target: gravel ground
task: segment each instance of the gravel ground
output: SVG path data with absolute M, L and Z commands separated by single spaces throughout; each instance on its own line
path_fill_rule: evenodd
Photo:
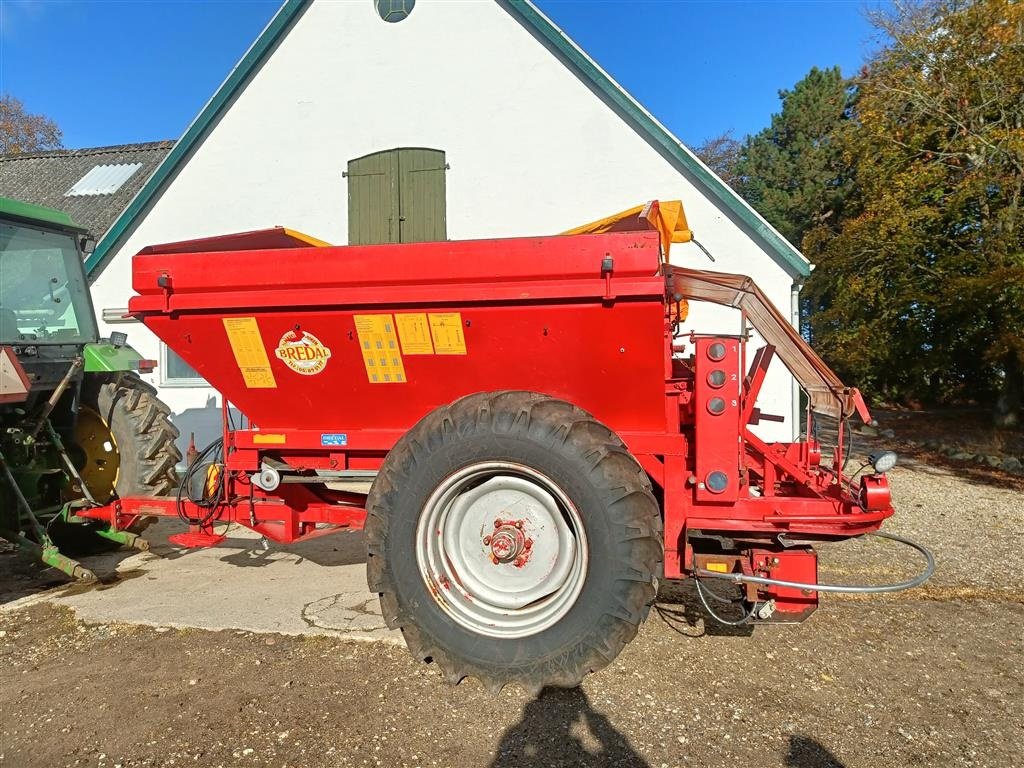
M 47 605 L 0 614 L 0 766 L 55 768 L 62 766 L 471 766 L 597 765 L 644 766 L 1012 766 L 1024 764 L 1024 589 L 1019 542 L 1024 520 L 1024 493 L 1009 477 L 967 475 L 917 459 L 891 473 L 898 513 L 886 529 L 918 539 L 935 551 L 939 569 L 927 585 L 911 592 L 869 598 L 824 596 L 820 610 L 804 624 L 729 631 L 704 623 L 689 585 L 669 585 L 639 636 L 611 666 L 572 691 L 548 690 L 534 700 L 514 688 L 492 696 L 473 680 L 448 688 L 433 668 L 416 662 L 401 648 L 324 638 L 80 624 L 69 612 Z M 822 552 L 821 576 L 832 580 L 887 580 L 906 576 L 917 567 L 911 555 L 886 542 L 862 541 L 835 546 Z

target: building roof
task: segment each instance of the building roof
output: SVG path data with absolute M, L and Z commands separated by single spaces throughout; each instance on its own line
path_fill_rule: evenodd
M 95 148 L 63 149 L 34 153 L 0 155 L 0 196 L 65 212 L 77 224 L 99 239 L 103 236 L 138 192 L 174 145 L 172 140 Z
M 609 105 L 641 135 L 666 156 L 683 172 L 689 174 L 710 197 L 717 200 L 796 277 L 810 276 L 811 263 L 741 197 L 702 162 L 529 0 L 497 0 L 499 4 L 542 40 L 572 71 L 605 99 Z M 149 206 L 159 195 L 203 138 L 271 54 L 313 0 L 286 0 L 280 9 L 135 197 L 106 233 L 86 262 L 87 271 L 94 279 L 117 244 L 128 236 Z

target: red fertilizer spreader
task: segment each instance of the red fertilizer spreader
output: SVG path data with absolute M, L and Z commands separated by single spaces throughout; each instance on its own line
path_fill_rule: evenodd
M 327 248 L 283 228 L 146 247 L 134 258 L 130 311 L 224 396 L 223 438 L 194 458 L 176 497 L 123 498 L 79 513 L 126 529 L 146 515 L 180 515 L 191 527 L 184 544 L 214 545 L 229 522 L 285 544 L 343 530 L 365 529 L 369 588 L 379 596 L 388 626 L 401 628 L 414 655 L 437 663 L 450 681 L 474 675 L 490 686 L 576 685 L 586 673 L 607 665 L 633 637 L 654 601 L 659 580 L 694 577 L 697 598 L 724 623 L 801 621 L 814 611 L 820 591 L 879 591 L 913 587 L 931 574 L 932 557 L 916 580 L 873 587 L 818 584 L 815 545 L 874 533 L 893 512 L 886 476 L 896 457 L 887 451 L 849 475 L 843 446 L 853 417 L 870 418 L 859 391 L 845 386 L 749 278 L 679 267 L 666 263 L 670 244 L 690 237 L 680 205 L 652 203 L 561 236 Z M 751 428 L 778 417 L 760 412 L 758 395 L 772 362 L 787 367 L 807 399 L 804 439 L 769 443 Z M 690 301 L 718 303 L 738 311 L 737 336 L 684 331 Z M 819 413 L 838 423 L 838 445 L 827 453 L 812 436 Z M 747 349 L 751 329 L 765 342 L 754 353 Z M 229 402 L 244 416 L 232 424 Z

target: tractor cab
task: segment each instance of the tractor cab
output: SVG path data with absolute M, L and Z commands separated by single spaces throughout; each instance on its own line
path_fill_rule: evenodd
M 173 444 L 177 433 L 168 421 L 169 410 L 157 400 L 155 390 L 136 376 L 156 365 L 128 347 L 123 333 L 100 339 L 83 262 L 93 238 L 63 212 L 0 197 L 0 536 L 38 554 L 44 561 L 72 575 L 89 577 L 87 570 L 61 552 L 61 530 L 67 540 L 82 540 L 80 533 L 86 528 L 115 544 L 133 544 L 135 535 L 77 517 L 77 513 L 127 493 L 149 495 L 168 492 L 176 481 L 173 468 L 180 457 Z
M 33 392 L 38 393 L 56 387 L 72 359 L 81 356 L 84 345 L 98 342 L 99 337 L 83 264 L 84 248 L 92 241 L 86 231 L 75 225 L 67 215 L 61 212 L 0 197 L 0 345 L 9 346 L 33 384 Z

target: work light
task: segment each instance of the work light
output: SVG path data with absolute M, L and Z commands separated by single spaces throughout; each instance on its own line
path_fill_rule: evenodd
M 898 458 L 897 454 L 892 451 L 885 451 L 876 454 L 872 454 L 867 458 L 874 469 L 875 473 L 884 474 L 892 469 L 896 465 Z

